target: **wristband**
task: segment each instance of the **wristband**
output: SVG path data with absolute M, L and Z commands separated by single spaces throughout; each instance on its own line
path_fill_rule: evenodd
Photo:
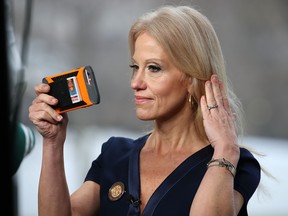
M 217 166 L 226 168 L 232 175 L 234 178 L 236 174 L 236 169 L 234 165 L 230 162 L 224 158 L 219 158 L 221 159 L 214 159 L 210 160 L 207 164 L 207 168 L 209 168 L 211 166 Z

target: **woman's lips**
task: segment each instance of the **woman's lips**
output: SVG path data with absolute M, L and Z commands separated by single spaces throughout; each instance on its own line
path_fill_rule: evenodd
M 142 96 L 136 96 L 135 94 L 135 104 L 138 105 L 144 104 L 151 101 L 152 99 L 148 97 Z

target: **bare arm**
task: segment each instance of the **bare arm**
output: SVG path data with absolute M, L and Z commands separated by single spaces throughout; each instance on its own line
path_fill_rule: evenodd
M 94 182 L 90 181 L 86 181 L 80 188 L 71 195 L 72 211 L 73 215 L 76 216 L 85 216 L 98 215 L 100 206 L 100 186 Z
M 29 108 L 29 118 L 43 138 L 43 147 L 41 173 L 39 181 L 38 196 L 38 210 L 40 216 L 47 215 L 62 215 L 60 216 L 70 215 L 71 211 L 69 193 L 66 181 L 64 167 L 63 148 L 66 137 L 66 132 L 68 121 L 68 115 L 60 115 L 50 106 L 58 104 L 58 100 L 46 93 L 50 90 L 49 85 L 43 84 L 39 84 L 34 88 L 37 95 Z
M 33 100 L 32 104 L 29 108 L 29 117 L 43 138 L 43 150 L 41 172 L 39 181 L 38 196 L 38 206 L 39 216 L 55 216 L 76 215 L 95 215 L 99 208 L 99 185 L 91 182 L 85 182 L 73 195 L 70 201 L 70 196 L 66 180 L 64 165 L 64 158 L 63 154 L 68 120 L 68 115 L 60 115 L 50 106 L 57 104 L 57 100 L 46 93 L 49 91 L 49 85 L 41 84 L 34 87 L 37 97 Z
M 205 88 L 206 96 L 201 97 L 201 109 L 202 111 L 205 130 L 210 143 L 214 149 L 213 159 L 217 159 L 224 158 L 230 162 L 236 167 L 240 156 L 240 150 L 237 143 L 237 137 L 234 122 L 234 116 L 231 111 L 223 85 L 218 79 L 216 75 L 212 75 L 211 81 L 206 81 Z M 244 200 L 241 194 L 234 190 L 234 177 L 225 167 L 215 166 L 210 166 L 204 176 L 193 201 L 190 211 L 190 215 L 225 216 L 232 216 L 238 214 L 244 202 Z M 208 110 L 207 105 L 211 106 L 216 104 L 219 106 Z
M 208 169 L 202 181 L 194 199 L 191 207 L 190 214 L 192 216 L 197 215 L 218 216 L 230 216 L 238 214 L 242 206 L 244 201 L 242 195 L 238 192 L 234 190 L 233 177 L 229 171 L 222 167 L 213 166 Z
M 43 157 L 43 162 L 40 180 L 39 185 L 39 216 L 48 215 L 56 215 L 91 216 L 97 215 L 100 207 L 100 186 L 97 184 L 91 181 L 84 182 L 82 186 L 73 193 L 70 198 L 69 192 L 66 181 L 65 173 L 64 169 L 63 156 L 62 152 L 54 149 L 45 149 Z
M 39 182 L 38 195 L 38 206 L 39 216 L 52 215 L 60 215 L 64 216 L 67 215 L 71 215 L 70 197 L 65 175 L 63 153 L 63 148 L 45 143 L 43 145 L 43 155 L 41 173 Z

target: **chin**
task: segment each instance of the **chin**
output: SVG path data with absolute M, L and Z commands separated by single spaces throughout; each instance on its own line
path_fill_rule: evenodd
M 150 115 L 146 115 L 142 113 L 137 113 L 136 111 L 136 116 L 139 120 L 146 121 L 154 120 L 156 118 L 154 118 Z
M 149 118 L 142 116 L 138 116 L 137 114 L 137 117 L 139 120 L 146 121 L 154 120 L 154 118 Z

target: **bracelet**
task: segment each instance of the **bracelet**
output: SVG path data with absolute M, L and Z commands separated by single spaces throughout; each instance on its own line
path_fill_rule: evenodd
M 234 165 L 230 162 L 224 158 L 220 158 L 222 159 L 214 159 L 210 160 L 207 164 L 207 168 L 209 168 L 211 166 L 215 166 L 224 167 L 231 173 L 234 178 L 236 174 L 236 169 Z

